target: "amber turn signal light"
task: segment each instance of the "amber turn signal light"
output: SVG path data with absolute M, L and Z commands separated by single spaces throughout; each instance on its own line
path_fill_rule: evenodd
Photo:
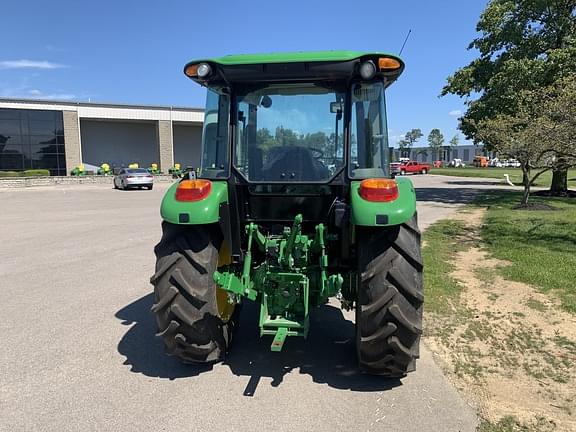
M 199 64 L 190 64 L 192 65 L 188 65 L 185 69 L 185 74 L 189 77 L 193 78 L 198 76 L 198 70 Z
M 375 202 L 389 202 L 398 198 L 399 193 L 396 181 L 392 179 L 386 179 L 375 178 L 363 180 L 360 185 L 359 193 L 362 198 L 368 201 Z
M 212 183 L 208 180 L 199 179 L 195 180 L 185 180 L 181 181 L 177 187 L 175 197 L 177 201 L 193 202 L 201 200 L 207 197 L 210 193 Z
M 385 57 L 378 59 L 378 66 L 381 71 L 389 71 L 398 69 L 402 66 L 401 65 L 399 61 L 393 58 Z

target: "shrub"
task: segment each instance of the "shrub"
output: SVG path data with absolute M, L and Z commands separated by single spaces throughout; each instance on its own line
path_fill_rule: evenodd
M 21 173 L 21 175 L 25 177 L 34 176 L 50 176 L 50 171 L 46 169 L 33 169 L 31 170 L 26 170 Z
M 15 171 L 0 171 L 0 177 L 19 177 L 20 175 L 20 173 Z

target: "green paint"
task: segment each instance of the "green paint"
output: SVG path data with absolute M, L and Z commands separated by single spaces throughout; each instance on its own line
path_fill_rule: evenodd
M 202 200 L 194 202 L 180 202 L 175 199 L 176 190 L 178 183 L 173 184 L 165 194 L 161 204 L 161 216 L 163 220 L 175 224 L 193 225 L 202 224 L 215 223 L 219 221 L 219 214 L 220 204 L 224 203 L 228 201 L 228 194 L 227 183 L 224 181 L 213 181 L 211 191 L 209 196 Z M 188 214 L 189 220 L 187 223 L 180 223 L 180 214 Z
M 416 198 L 414 188 L 411 181 L 407 178 L 401 177 L 396 178 L 399 191 L 399 196 L 396 200 L 389 202 L 370 202 L 363 199 L 359 194 L 360 181 L 355 181 L 351 182 L 351 223 L 355 225 L 366 226 L 389 226 L 398 225 L 407 221 L 413 216 L 416 210 Z M 376 215 L 388 215 L 388 223 L 385 225 L 376 224 Z
M 255 54 L 229 55 L 217 58 L 194 60 L 187 64 L 196 64 L 202 62 L 209 62 L 227 66 L 255 64 L 285 63 L 306 62 L 329 62 L 348 61 L 363 57 L 370 57 L 383 56 L 397 59 L 403 65 L 403 61 L 397 56 L 392 54 L 375 52 L 337 50 L 332 51 L 293 52 Z
M 286 227 L 281 235 L 264 235 L 256 224 L 251 223 L 246 226 L 247 247 L 243 266 L 231 266 L 221 272 L 215 272 L 213 276 L 218 286 L 234 295 L 247 297 L 252 300 L 259 299 L 261 303 L 260 320 L 260 335 L 275 335 L 280 343 L 272 343 L 272 349 L 276 351 L 281 350 L 285 336 L 306 336 L 308 331 L 310 306 L 324 304 L 328 298 L 339 293 L 345 279 L 339 274 L 328 275 L 328 258 L 325 245 L 327 235 L 324 224 L 317 225 L 313 239 L 301 232 L 303 218 L 297 214 L 292 227 Z M 264 262 L 252 269 L 252 247 L 256 247 L 266 256 Z
M 282 350 L 285 340 L 287 336 L 288 332 L 287 328 L 283 327 L 280 327 L 276 332 L 271 347 L 271 351 L 275 352 L 279 352 Z

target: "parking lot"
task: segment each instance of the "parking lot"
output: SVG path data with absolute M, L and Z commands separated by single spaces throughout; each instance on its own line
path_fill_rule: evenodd
M 424 348 L 417 372 L 400 381 L 359 375 L 355 369 L 354 328 L 350 313 L 343 316 L 336 302 L 314 312 L 309 340 L 289 339 L 283 353 L 269 353 L 269 341 L 259 342 L 255 308 L 246 303 L 232 355 L 225 363 L 207 369 L 181 364 L 164 354 L 161 342 L 154 337 L 155 325 L 149 310 L 152 303 L 152 289 L 148 281 L 154 267 L 153 247 L 160 237 L 159 203 L 168 185 L 159 183 L 152 191 L 117 191 L 108 186 L 64 186 L 1 191 L 0 234 L 1 336 L 0 375 L 0 430 L 12 431 L 29 430 L 139 430 L 247 430 L 273 428 L 278 431 L 301 430 L 473 431 L 476 423 L 475 411 L 460 398 Z M 419 189 L 421 225 L 449 215 L 482 188 L 491 187 L 490 182 L 433 176 L 413 177 Z

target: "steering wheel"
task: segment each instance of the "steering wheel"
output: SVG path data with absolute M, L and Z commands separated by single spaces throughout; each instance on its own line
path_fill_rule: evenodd
M 324 152 L 321 150 L 317 148 L 313 147 L 307 147 L 308 150 L 312 153 L 312 157 L 317 160 L 322 158 L 324 156 Z

